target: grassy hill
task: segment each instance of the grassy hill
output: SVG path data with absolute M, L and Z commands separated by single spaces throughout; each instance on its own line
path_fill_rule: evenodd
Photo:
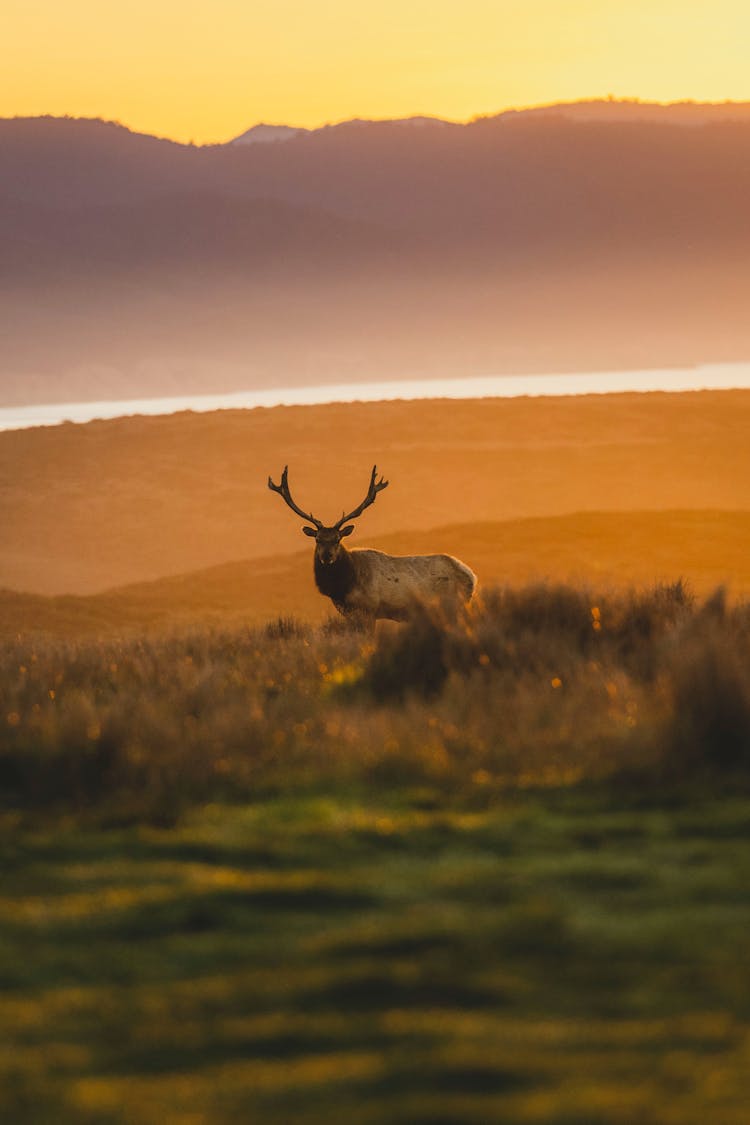
M 681 579 L 700 595 L 724 584 L 731 595 L 750 595 L 750 512 L 668 511 L 663 512 L 585 513 L 548 518 L 458 525 L 380 536 L 371 545 L 395 554 L 445 552 L 462 557 L 479 575 L 480 589 L 503 584 L 521 585 L 529 581 L 574 581 L 600 587 L 646 586 Z M 4 636 L 40 631 L 66 636 L 229 622 L 258 625 L 280 616 L 294 616 L 316 622 L 335 612 L 329 600 L 316 593 L 312 573 L 312 549 L 295 553 L 235 562 L 87 596 L 44 596 L 0 590 L 0 630 Z
M 473 562 L 475 542 L 431 537 L 430 529 L 595 513 L 691 511 L 726 513 L 750 511 L 750 391 L 679 394 L 631 394 L 580 398 L 362 403 L 119 420 L 0 433 L 0 586 L 42 594 L 87 594 L 233 562 L 286 556 L 306 548 L 298 520 L 265 485 L 288 462 L 293 493 L 306 510 L 331 521 L 362 498 L 374 462 L 392 483 L 358 525 L 353 543 L 403 551 L 448 550 Z M 708 530 L 677 537 L 669 571 L 683 572 L 681 553 L 695 558 L 698 541 L 720 564 Z M 542 528 L 519 572 L 533 571 L 537 556 L 552 573 L 562 564 L 548 552 L 558 530 L 553 524 L 546 534 Z M 475 565 L 481 575 L 503 575 L 504 546 L 498 541 L 488 565 L 478 543 Z M 619 536 L 615 520 L 605 538 Z M 728 578 L 737 563 L 729 559 Z M 644 564 L 650 547 L 643 541 Z

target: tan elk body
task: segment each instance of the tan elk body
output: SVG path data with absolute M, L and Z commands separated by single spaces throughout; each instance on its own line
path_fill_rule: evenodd
M 279 486 L 269 476 L 268 487 L 281 495 L 287 505 L 309 525 L 302 528 L 305 534 L 315 538 L 314 573 L 318 591 L 330 598 L 338 611 L 346 616 L 363 619 L 406 620 L 418 606 L 438 601 L 445 606 L 458 606 L 470 601 L 476 587 L 476 577 L 469 567 L 454 557 L 445 554 L 396 556 L 372 549 L 347 549 L 342 540 L 355 529 L 346 522 L 356 518 L 375 501 L 377 494 L 389 484 L 386 480 L 377 480 L 377 470 L 374 466 L 365 501 L 330 527 L 297 506 L 290 495 L 285 466 Z

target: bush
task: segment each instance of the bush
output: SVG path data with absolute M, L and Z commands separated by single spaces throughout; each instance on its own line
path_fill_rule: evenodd
M 675 649 L 669 669 L 672 699 L 671 719 L 664 739 L 665 761 L 670 772 L 679 774 L 718 770 L 728 772 L 747 771 L 750 766 L 750 673 L 748 663 L 750 649 L 739 620 L 733 624 L 727 620 L 715 621 L 704 615 Z
M 363 681 L 377 701 L 401 701 L 408 693 L 415 693 L 424 699 L 433 699 L 442 689 L 454 658 L 455 639 L 439 611 L 424 607 L 398 632 L 383 634 L 369 661 Z

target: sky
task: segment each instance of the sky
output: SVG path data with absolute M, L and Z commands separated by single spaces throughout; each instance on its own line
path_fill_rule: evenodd
M 460 120 L 509 108 L 594 97 L 636 97 L 646 100 L 750 100 L 750 5 L 747 0 L 212 0 L 4 0 L 0 52 L 0 116 L 71 115 L 117 120 L 135 130 L 197 143 L 224 142 L 260 121 L 313 127 L 354 117 L 385 118 L 425 114 Z

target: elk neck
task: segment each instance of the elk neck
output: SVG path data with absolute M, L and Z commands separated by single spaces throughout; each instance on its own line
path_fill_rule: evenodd
M 316 585 L 321 594 L 330 598 L 337 606 L 345 604 L 347 597 L 356 584 L 356 576 L 354 563 L 350 553 L 342 544 L 335 562 L 327 565 L 320 562 L 316 553 L 314 561 L 314 573 Z

